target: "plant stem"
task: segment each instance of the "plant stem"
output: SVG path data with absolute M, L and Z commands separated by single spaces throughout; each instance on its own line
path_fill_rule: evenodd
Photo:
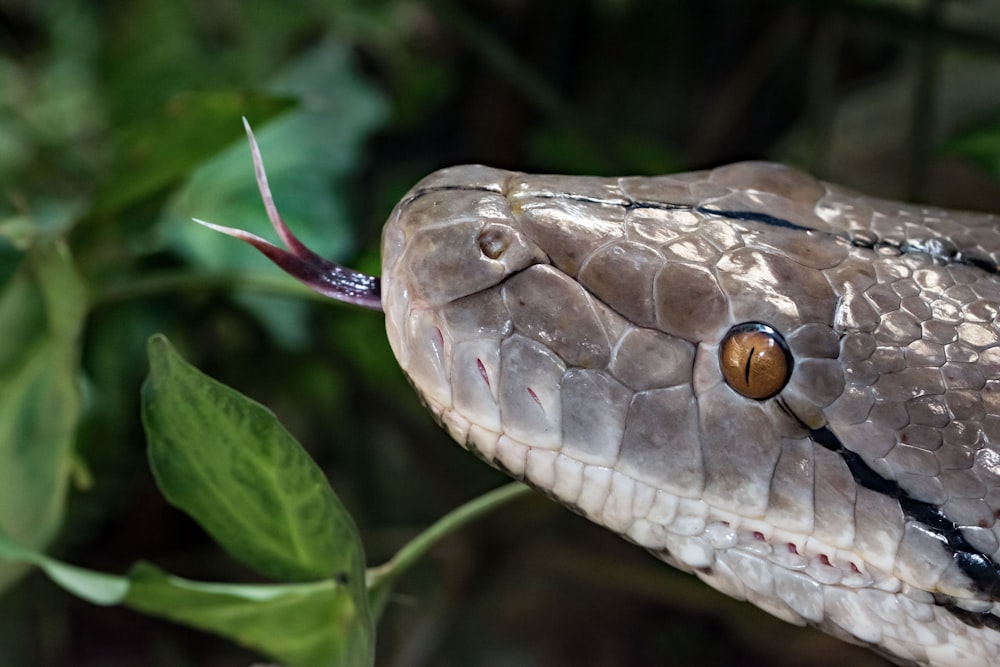
M 480 496 L 462 505 L 444 516 L 404 546 L 387 562 L 382 565 L 367 569 L 367 584 L 370 592 L 390 584 L 444 538 L 468 524 L 510 502 L 528 494 L 532 489 L 519 482 L 512 482 Z

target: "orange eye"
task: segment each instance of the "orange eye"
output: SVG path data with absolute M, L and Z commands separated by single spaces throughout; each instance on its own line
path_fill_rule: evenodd
M 478 241 L 481 252 L 488 258 L 496 260 L 506 251 L 510 244 L 510 240 L 504 230 L 495 227 L 491 227 L 482 231 L 478 237 Z
M 775 395 L 785 386 L 792 372 L 793 359 L 783 338 L 771 327 L 761 323 L 751 322 L 734 326 L 725 336 L 720 347 L 720 364 L 723 376 L 730 387 L 742 395 L 757 400 L 765 400 Z

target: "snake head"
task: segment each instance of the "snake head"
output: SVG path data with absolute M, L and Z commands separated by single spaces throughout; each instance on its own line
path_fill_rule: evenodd
M 336 300 L 375 310 L 381 310 L 381 291 L 379 278 L 365 274 L 330 261 L 318 255 L 305 246 L 289 229 L 278 212 L 270 190 L 260 151 L 248 121 L 242 118 L 250 145 L 258 188 L 270 221 L 287 249 L 281 248 L 260 237 L 240 229 L 226 227 L 195 219 L 200 224 L 211 229 L 245 241 L 254 247 L 287 273 L 315 291 Z
M 420 181 L 397 205 L 383 232 L 383 300 L 389 341 L 400 365 L 433 413 L 453 438 L 493 465 L 548 492 L 577 511 L 651 549 L 664 547 L 661 524 L 607 504 L 614 483 L 671 503 L 679 497 L 702 499 L 730 513 L 759 519 L 774 508 L 769 485 L 781 457 L 782 438 L 802 438 L 843 384 L 840 368 L 830 356 L 837 354 L 837 337 L 830 327 L 838 300 L 821 269 L 844 260 L 849 247 L 835 237 L 820 236 L 801 249 L 806 230 L 765 220 L 701 208 L 708 197 L 715 206 L 748 206 L 799 177 L 770 164 L 747 169 L 771 180 L 739 202 L 735 170 L 652 178 L 601 178 L 533 175 L 472 165 L 441 170 Z
M 725 592 L 744 598 L 783 618 L 872 644 L 920 664 L 941 664 L 968 649 L 977 664 L 994 664 L 1000 590 L 997 518 L 1000 350 L 997 322 L 997 219 L 870 199 L 773 163 L 743 163 L 708 171 L 659 177 L 597 178 L 531 175 L 472 165 L 441 170 L 420 181 L 397 205 L 384 228 L 382 282 L 315 256 L 288 231 L 274 207 L 255 142 L 248 128 L 262 199 L 285 250 L 244 231 L 207 225 L 251 244 L 310 288 L 339 300 L 385 311 L 388 340 L 401 367 L 433 414 L 455 439 L 490 463 Z

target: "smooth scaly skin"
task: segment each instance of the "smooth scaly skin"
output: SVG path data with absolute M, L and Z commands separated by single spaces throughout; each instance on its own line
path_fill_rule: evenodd
M 472 165 L 441 170 L 419 182 L 396 207 L 384 229 L 381 297 L 392 351 L 429 408 L 455 439 L 486 460 L 731 596 L 746 600 L 792 623 L 813 625 L 846 640 L 869 645 L 897 661 L 925 665 L 1000 665 L 1000 356 L 999 301 L 1000 218 L 875 200 L 772 163 L 742 163 L 705 172 L 650 178 L 610 179 L 527 175 Z M 779 394 L 762 402 L 746 398 L 728 386 L 720 374 L 718 348 L 729 327 L 745 322 L 765 322 L 784 336 L 794 358 L 792 378 Z M 331 297 L 377 309 L 379 282 L 315 256 L 296 240 L 277 215 L 251 134 L 258 180 L 270 218 L 290 253 L 243 231 L 208 225 L 252 243 L 292 275 Z
M 607 179 L 525 175 L 470 165 L 436 172 L 416 185 L 390 216 L 383 235 L 383 304 L 392 351 L 429 408 L 454 438 L 486 460 L 733 597 L 745 599 L 790 622 L 811 625 L 919 665 L 1000 665 L 1000 576 L 996 567 L 1000 542 L 1000 345 L 996 316 L 1000 303 L 1000 219 L 871 199 L 774 164 L 744 163 L 705 172 L 654 178 Z M 718 345 L 730 326 L 749 321 L 766 322 L 784 335 L 795 359 L 792 379 L 779 395 L 762 403 L 736 394 L 719 375 Z M 479 244 L 485 229 L 494 248 L 507 247 L 495 260 L 485 256 Z

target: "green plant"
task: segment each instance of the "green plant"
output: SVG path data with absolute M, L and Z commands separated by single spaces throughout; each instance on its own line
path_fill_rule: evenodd
M 8 562 L 37 566 L 65 590 L 97 605 L 123 604 L 136 610 L 216 633 L 290 665 L 372 665 L 374 660 L 374 623 L 384 606 L 395 580 L 434 543 L 484 513 L 523 494 L 528 489 L 520 484 L 507 485 L 454 511 L 402 549 L 386 565 L 365 571 L 363 550 L 357 530 L 318 466 L 266 408 L 208 377 L 185 363 L 161 335 L 149 340 L 150 374 L 143 390 L 143 418 L 149 442 L 149 461 L 160 488 L 170 502 L 193 517 L 231 556 L 278 583 L 236 584 L 199 582 L 173 576 L 146 562 L 137 562 L 126 576 L 114 576 L 65 564 L 19 544 L 8 535 L 0 533 L 0 556 Z
M 213 629 L 291 661 L 309 650 L 366 654 L 368 625 L 379 619 L 379 659 L 425 654 L 425 664 L 475 664 L 498 654 L 526 664 L 599 664 L 603 656 L 643 665 L 670 650 L 681 661 L 847 662 L 841 646 L 746 613 L 616 540 L 539 500 L 457 533 L 469 515 L 523 492 L 513 487 L 449 515 L 449 510 L 503 481 L 440 435 L 395 366 L 376 315 L 322 303 L 249 250 L 192 224 L 191 216 L 262 231 L 266 228 L 238 118 L 247 115 L 257 129 L 280 208 L 307 244 L 327 256 L 377 274 L 379 224 L 402 193 L 434 167 L 468 161 L 557 173 L 660 173 L 748 157 L 776 158 L 880 194 L 991 208 L 996 186 L 966 167 L 934 189 L 903 189 L 893 176 L 943 160 L 926 143 L 996 171 L 996 43 L 989 21 L 933 18 L 902 2 L 753 3 L 613 1 L 513 4 L 440 0 L 316 1 L 195 4 L 124 0 L 112 12 L 98 3 L 58 0 L 48 3 L 0 2 L 0 530 L 0 662 L 7 664 L 232 664 L 258 655 L 116 607 L 130 606 Z M 316 483 L 318 512 L 332 523 L 309 537 L 311 558 L 259 556 L 258 538 L 273 531 L 292 536 L 296 521 L 263 521 L 238 539 L 218 533 L 218 506 L 188 498 L 195 486 L 160 475 L 166 496 L 204 523 L 209 535 L 166 502 L 150 472 L 139 387 L 153 362 L 145 403 L 185 379 L 269 431 Z M 182 363 L 174 347 L 196 367 L 270 406 L 302 445 L 283 435 L 267 416 Z M 298 628 L 314 642 L 290 648 L 261 643 L 259 627 L 269 619 Z M 360 566 L 358 532 L 370 563 L 390 563 L 338 584 L 337 574 Z M 356 625 L 360 639 L 315 632 L 337 618 Z M 935 79 L 913 56 L 937 53 L 950 69 Z M 160 436 L 192 419 L 196 403 L 181 401 L 186 414 L 155 427 Z M 222 451 L 246 454 L 256 441 L 229 434 L 212 441 L 242 444 Z M 109 607 L 79 603 L 36 573 L 42 570 L 84 599 Z M 358 526 L 356 534 L 326 490 L 327 478 Z M 919 104 L 910 88 L 929 80 L 934 104 Z M 957 201 L 975 183 L 986 198 Z M 293 606 L 311 610 L 296 627 Z

